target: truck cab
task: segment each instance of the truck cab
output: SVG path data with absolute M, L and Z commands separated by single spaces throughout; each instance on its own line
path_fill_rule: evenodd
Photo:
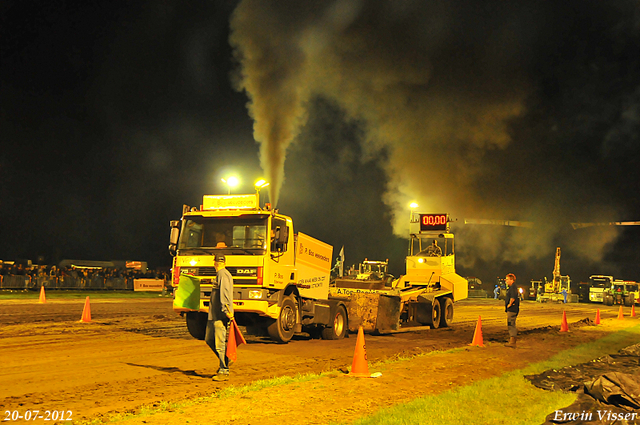
M 591 275 L 589 279 L 589 301 L 594 302 L 603 303 L 604 299 L 604 291 L 610 288 L 614 280 L 613 276 L 603 275 Z
M 217 276 L 214 266 L 215 254 L 223 254 L 226 258 L 226 268 L 234 279 L 233 303 L 236 321 L 252 333 L 266 333 L 275 341 L 286 342 L 305 325 L 329 325 L 337 306 L 316 301 L 327 300 L 332 247 L 307 235 L 294 233 L 292 219 L 269 208 L 260 209 L 258 194 L 252 195 L 205 195 L 200 208 L 184 206 L 181 220 L 171 222 L 170 252 L 175 254 L 172 273 L 172 283 L 174 287 L 174 311 L 186 317 L 187 326 L 192 336 L 203 340 L 206 327 L 211 292 Z

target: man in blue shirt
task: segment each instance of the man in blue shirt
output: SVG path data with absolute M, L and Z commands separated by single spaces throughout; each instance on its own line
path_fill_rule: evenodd
M 226 356 L 226 349 L 227 335 L 230 322 L 233 318 L 233 279 L 229 271 L 225 269 L 226 260 L 224 255 L 217 254 L 215 258 L 214 263 L 217 275 L 216 281 L 213 285 L 210 300 L 207 326 L 205 337 L 205 341 L 214 352 L 219 360 L 219 369 L 212 379 L 215 381 L 226 381 L 229 377 L 229 360 Z
M 506 275 L 505 281 L 508 287 L 507 293 L 505 299 L 505 311 L 507 314 L 507 322 L 510 339 L 506 345 L 507 347 L 516 348 L 516 341 L 517 335 L 516 320 L 519 313 L 519 307 L 520 301 L 518 291 L 516 285 L 515 286 L 516 277 L 512 272 Z

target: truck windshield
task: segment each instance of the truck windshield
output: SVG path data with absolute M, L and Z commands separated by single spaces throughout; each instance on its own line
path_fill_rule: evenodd
M 266 218 L 218 217 L 203 217 L 199 216 L 185 218 L 178 246 L 178 250 L 201 249 L 215 249 L 227 254 L 245 255 L 263 255 L 266 248 Z
M 378 273 L 382 274 L 386 271 L 386 267 L 382 267 L 384 265 L 363 263 L 363 273 Z
M 592 277 L 591 280 L 591 286 L 597 288 L 608 288 L 611 286 L 611 282 L 609 279 L 605 278 L 598 278 Z
M 412 239 L 410 243 L 410 251 L 411 255 L 426 257 L 430 256 L 437 257 L 453 255 L 453 239 L 447 239 L 439 237 L 420 235 L 412 235 Z

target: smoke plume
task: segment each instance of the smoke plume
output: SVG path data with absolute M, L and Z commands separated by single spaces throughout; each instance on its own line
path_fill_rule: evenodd
M 380 164 L 388 177 L 383 201 L 390 209 L 395 234 L 406 237 L 408 204 L 415 200 L 424 212 L 448 212 L 454 219 L 467 253 L 466 264 L 495 259 L 518 261 L 554 254 L 556 245 L 572 244 L 576 255 L 597 261 L 619 234 L 614 227 L 576 236 L 565 231 L 571 221 L 616 221 L 625 210 L 623 203 L 609 189 L 619 174 L 601 172 L 612 160 L 611 146 L 621 150 L 637 150 L 637 144 L 625 142 L 638 126 L 636 97 L 626 95 L 639 92 L 632 77 L 613 89 L 607 83 L 616 71 L 610 64 L 626 57 L 639 34 L 626 3 L 568 2 L 556 5 L 532 1 L 516 2 L 492 1 L 379 1 L 341 0 L 318 2 L 242 0 L 233 14 L 231 41 L 240 67 L 236 86 L 250 97 L 249 111 L 254 120 L 254 137 L 260 145 L 261 163 L 271 183 L 270 199 L 276 204 L 283 183 L 285 153 L 314 109 L 314 98 L 328 99 L 342 109 L 345 119 L 363 123 L 363 160 L 385 150 L 385 161 Z M 462 225 L 464 218 L 534 221 L 534 230 Z

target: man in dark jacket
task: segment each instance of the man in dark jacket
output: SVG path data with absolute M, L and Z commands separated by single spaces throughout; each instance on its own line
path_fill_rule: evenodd
M 515 284 L 516 276 L 512 273 L 508 273 L 505 280 L 508 287 L 505 299 L 505 311 L 507 314 L 507 322 L 510 339 L 506 345 L 507 347 L 516 348 L 517 331 L 516 324 L 516 320 L 519 313 L 519 306 L 520 302 L 517 288 Z
M 216 381 L 226 381 L 229 377 L 229 361 L 226 355 L 226 349 L 227 335 L 230 322 L 233 318 L 233 279 L 229 271 L 225 269 L 226 260 L 224 255 L 216 255 L 214 262 L 217 274 L 216 281 L 213 285 L 210 300 L 207 326 L 205 337 L 205 341 L 218 357 L 219 361 L 219 368 L 217 372 L 212 378 Z

